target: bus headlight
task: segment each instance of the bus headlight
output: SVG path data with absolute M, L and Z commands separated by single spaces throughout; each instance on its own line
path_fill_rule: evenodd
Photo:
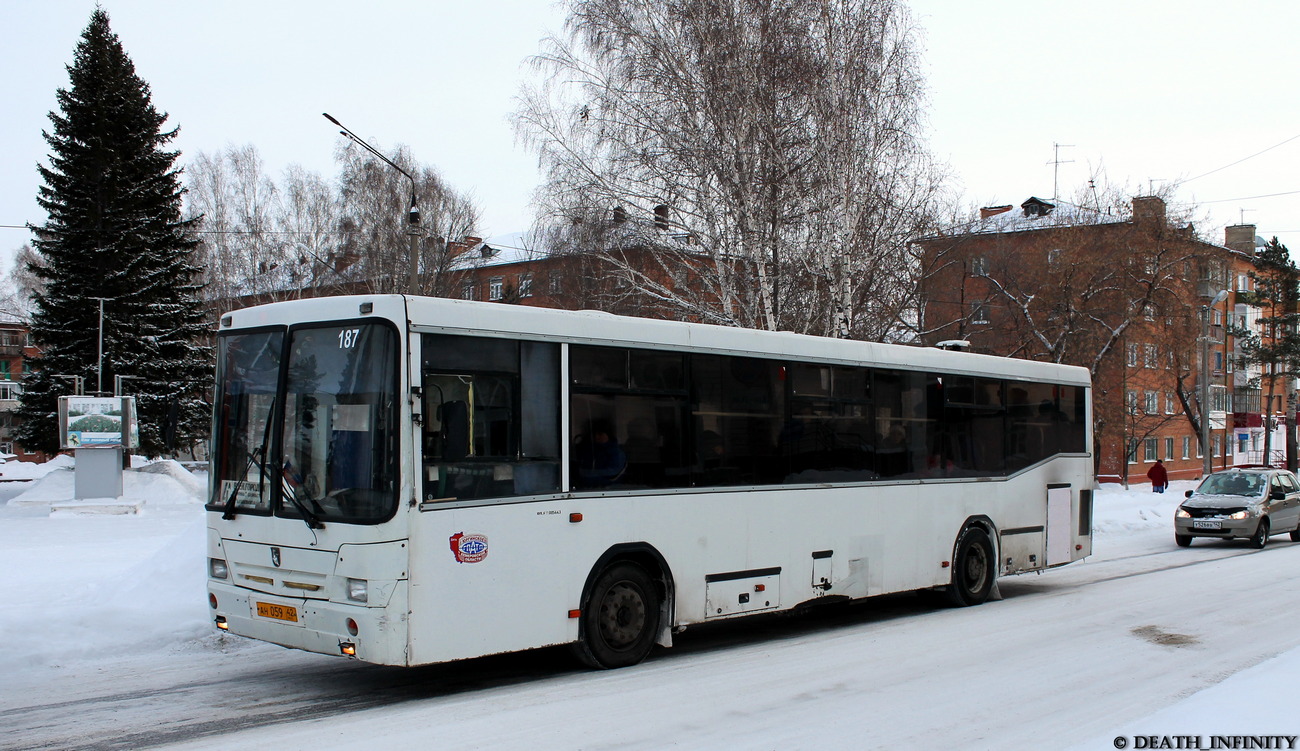
M 368 582 L 364 580 L 348 578 L 346 595 L 349 600 L 363 603 L 368 601 Z
M 209 558 L 209 572 L 212 579 L 228 579 L 228 569 L 226 561 L 221 559 Z

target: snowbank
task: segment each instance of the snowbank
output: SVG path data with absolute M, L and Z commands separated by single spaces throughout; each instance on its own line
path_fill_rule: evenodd
M 72 503 L 74 476 L 71 457 L 61 457 L 49 463 L 20 469 L 40 479 L 2 484 L 7 503 L 0 499 L 0 577 L 0 662 L 9 670 L 56 665 L 123 652 L 165 652 L 208 636 L 203 559 L 205 527 L 202 509 L 204 481 L 173 461 L 147 463 L 123 473 L 124 498 L 95 501 L 130 501 L 138 513 L 120 515 L 106 503 Z M 23 486 L 15 496 L 13 486 Z
M 1153 493 L 1149 484 L 1133 484 L 1127 490 L 1118 484 L 1102 484 L 1095 493 L 1093 533 L 1103 536 L 1148 530 L 1157 528 L 1167 530 L 1172 534 L 1174 514 L 1186 491 L 1195 488 L 1199 481 L 1172 481 L 1165 493 Z

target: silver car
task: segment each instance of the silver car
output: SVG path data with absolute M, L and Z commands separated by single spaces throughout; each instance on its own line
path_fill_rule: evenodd
M 1248 538 L 1252 547 L 1264 548 L 1270 535 L 1289 531 L 1291 540 L 1300 542 L 1300 481 L 1288 470 L 1264 469 L 1234 469 L 1209 474 L 1194 491 L 1187 491 L 1186 498 L 1175 514 L 1175 542 L 1182 547 L 1190 546 L 1193 537 L 1210 537 L 1223 539 Z

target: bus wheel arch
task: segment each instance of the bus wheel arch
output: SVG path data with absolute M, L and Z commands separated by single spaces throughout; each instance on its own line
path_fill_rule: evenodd
M 946 590 L 951 604 L 962 607 L 981 604 L 988 599 L 996 583 L 998 564 L 993 523 L 986 517 L 981 516 L 968 519 L 964 524 L 954 543 L 951 567 L 951 581 Z
M 656 644 L 670 647 L 674 605 L 673 579 L 666 562 L 658 551 L 647 543 L 629 543 L 613 546 L 591 568 L 584 586 L 580 606 L 578 641 L 573 646 L 574 654 L 586 665 L 600 669 L 630 666 L 644 660 Z

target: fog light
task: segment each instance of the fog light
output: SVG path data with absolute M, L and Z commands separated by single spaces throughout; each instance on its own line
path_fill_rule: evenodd
M 353 636 L 357 636 L 359 632 L 359 628 L 357 622 L 351 618 L 346 619 L 346 627 L 349 634 Z
M 228 631 L 228 625 L 224 616 L 217 616 L 215 620 L 215 624 L 217 628 L 224 631 Z
M 341 654 L 348 656 L 356 656 L 356 649 L 354 644 L 349 642 L 340 643 Z
M 367 581 L 358 579 L 349 578 L 347 581 L 347 598 L 351 600 L 364 603 L 368 601 Z
M 215 579 L 228 579 L 228 569 L 226 561 L 221 559 L 209 558 L 209 566 L 210 576 Z

